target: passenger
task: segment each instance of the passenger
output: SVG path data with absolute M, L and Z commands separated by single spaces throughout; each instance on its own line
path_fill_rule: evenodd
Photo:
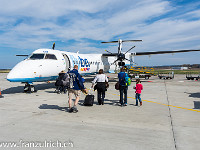
M 108 79 L 106 75 L 104 74 L 103 69 L 100 69 L 99 71 L 99 75 L 98 73 L 92 82 L 92 84 L 91 88 L 93 88 L 95 83 L 97 82 L 96 88 L 97 90 L 98 100 L 98 104 L 100 105 L 104 105 L 105 92 L 107 87 L 105 86 L 108 85 Z
M 70 71 L 69 70 L 70 78 L 73 78 L 73 87 L 68 90 L 69 100 L 69 111 L 70 113 L 72 112 L 76 112 L 74 113 L 78 112 L 77 105 L 80 98 L 81 90 L 82 90 L 87 93 L 87 89 L 85 88 L 80 75 L 78 72 L 78 66 L 76 65 L 74 65 L 74 69 Z M 72 105 L 72 98 L 73 94 L 74 94 L 76 98 L 74 104 L 73 108 Z
M 63 92 L 66 93 L 66 89 L 68 88 L 69 84 L 69 75 L 67 74 L 66 73 L 63 69 L 59 74 L 59 77 L 57 79 L 55 84 L 56 88 L 56 92 L 59 94 Z
M 127 94 L 128 86 L 126 86 L 125 79 L 125 77 L 128 77 L 128 75 L 125 71 L 125 67 L 123 67 L 120 69 L 120 73 L 118 73 L 119 83 L 120 98 L 120 105 L 123 106 L 127 106 Z M 124 97 L 123 95 L 124 93 Z
M 138 106 L 138 99 L 140 103 L 140 106 L 142 106 L 142 101 L 140 95 L 141 97 L 141 90 L 143 90 L 143 85 L 141 83 L 140 79 L 136 79 L 136 87 L 133 88 L 137 91 L 135 91 L 136 95 L 135 93 L 136 105 L 134 106 Z

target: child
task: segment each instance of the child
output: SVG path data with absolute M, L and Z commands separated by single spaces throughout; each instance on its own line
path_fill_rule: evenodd
M 140 81 L 140 79 L 136 79 L 136 87 L 133 88 L 137 91 L 135 91 L 136 95 L 135 94 L 136 104 L 135 106 L 138 106 L 138 100 L 139 98 L 140 106 L 142 106 L 142 102 L 140 97 L 141 95 L 141 90 L 143 90 L 143 86 Z

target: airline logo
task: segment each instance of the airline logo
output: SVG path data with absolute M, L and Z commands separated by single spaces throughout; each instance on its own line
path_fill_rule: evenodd
M 90 65 L 88 60 L 86 59 L 84 59 L 79 56 L 78 55 L 78 59 L 76 58 L 72 55 L 70 55 L 71 61 L 72 59 L 73 66 L 76 65 L 78 65 L 78 69 L 79 67 L 81 71 L 85 71 L 85 72 L 90 70 Z

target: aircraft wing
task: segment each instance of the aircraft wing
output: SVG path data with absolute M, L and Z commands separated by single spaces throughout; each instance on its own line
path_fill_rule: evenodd
M 119 54 L 117 53 L 104 53 L 106 54 L 102 54 L 102 56 L 117 56 Z
M 161 54 L 177 53 L 188 52 L 196 51 L 200 51 L 200 49 L 198 50 L 181 50 L 167 51 L 160 51 L 146 52 L 140 52 L 132 53 L 132 54 L 137 56 L 148 55 Z

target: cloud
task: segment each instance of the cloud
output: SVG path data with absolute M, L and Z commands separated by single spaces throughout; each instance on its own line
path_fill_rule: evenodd
M 200 14 L 199 3 L 189 2 L 187 4 L 183 4 L 165 0 L 144 0 L 146 1 L 128 0 L 124 1 L 120 0 L 87 0 L 83 1 L 79 0 L 74 1 L 68 0 L 51 0 L 47 1 L 35 0 L 13 0 L 5 1 L 1 0 L 0 11 L 0 44 L 5 47 L 9 47 L 15 49 L 28 49 L 32 50 L 42 47 L 49 47 L 49 43 L 54 41 L 63 43 L 61 46 L 57 45 L 58 48 L 70 49 L 74 51 L 80 50 L 80 52 L 89 53 L 100 53 L 106 49 L 110 50 L 112 52 L 116 52 L 117 46 L 116 44 L 100 44 L 101 41 L 106 41 L 122 39 L 142 39 L 143 43 L 127 43 L 122 46 L 124 51 L 128 50 L 131 46 L 136 45 L 136 48 L 132 51 L 148 51 L 167 50 L 184 49 L 199 48 L 200 46 L 199 42 L 200 38 L 199 34 L 200 30 Z M 69 43 L 72 39 L 74 42 Z

